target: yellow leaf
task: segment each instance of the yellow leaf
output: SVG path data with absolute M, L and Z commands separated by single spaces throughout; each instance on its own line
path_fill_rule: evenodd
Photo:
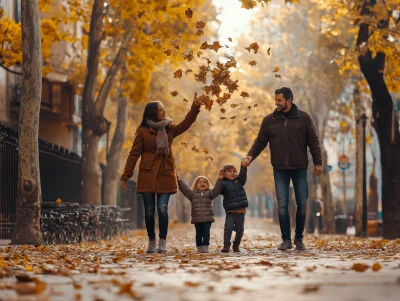
M 257 62 L 253 60 L 254 61 L 250 61 L 249 64 L 250 66 L 254 66 L 258 63 Z
M 352 269 L 358 272 L 362 272 L 366 271 L 369 267 L 368 265 L 360 263 L 354 263 L 352 267 Z
M 242 6 L 241 7 L 245 9 L 250 9 L 254 8 L 257 4 L 258 3 L 254 0 L 239 0 L 242 4 Z
M 281 69 L 277 66 L 275 66 L 273 70 L 273 72 L 277 72 Z
M 4 259 L 0 259 L 0 267 L 3 268 L 7 268 L 8 264 L 7 263 Z
M 144 250 L 140 249 L 138 249 L 137 254 L 143 254 L 146 252 Z
M 61 198 L 58 198 L 56 201 L 57 204 L 61 204 L 62 202 Z
M 25 265 L 25 270 L 28 271 L 32 271 L 33 269 L 33 267 L 29 265 Z
M 203 151 L 206 155 L 207 154 L 209 153 L 209 149 L 208 148 L 204 148 Z
M 179 69 L 178 70 L 174 72 L 174 78 L 179 78 L 179 80 L 182 76 L 182 71 L 183 70 Z
M 382 266 L 378 263 L 374 263 L 372 267 L 372 269 L 375 273 L 376 272 L 382 269 Z

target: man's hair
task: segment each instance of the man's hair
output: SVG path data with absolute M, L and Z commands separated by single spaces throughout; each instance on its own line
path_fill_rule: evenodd
M 232 164 L 228 163 L 229 164 L 225 164 L 222 169 L 225 171 L 232 169 L 234 169 L 237 173 L 237 171 L 236 167 Z
M 283 87 L 278 89 L 275 91 L 276 96 L 278 94 L 283 94 L 283 96 L 285 99 L 286 100 L 292 99 L 292 103 L 294 98 L 293 93 L 291 89 L 287 87 Z

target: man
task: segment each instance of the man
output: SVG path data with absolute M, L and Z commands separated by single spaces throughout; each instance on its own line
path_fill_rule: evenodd
M 302 240 L 306 218 L 308 190 L 307 177 L 308 162 L 307 149 L 308 145 L 314 162 L 313 175 L 320 175 L 322 172 L 322 159 L 318 136 L 310 115 L 303 111 L 299 110 L 293 102 L 293 94 L 290 88 L 283 87 L 275 91 L 275 102 L 276 108 L 273 113 L 265 117 L 261 125 L 258 135 L 246 157 L 248 166 L 262 152 L 269 142 L 270 143 L 271 161 L 274 171 L 274 177 L 276 194 L 278 202 L 278 212 L 281 231 L 283 241 L 278 248 L 280 250 L 292 249 L 290 222 L 288 207 L 289 203 L 289 190 L 290 180 L 292 180 L 296 198 L 297 209 L 296 218 L 296 226 L 294 243 L 297 250 L 306 250 Z

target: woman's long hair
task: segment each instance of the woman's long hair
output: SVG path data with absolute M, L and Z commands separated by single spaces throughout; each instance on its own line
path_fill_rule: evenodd
M 153 102 L 149 102 L 145 107 L 143 114 L 142 120 L 139 125 L 137 129 L 137 131 L 142 127 L 149 127 L 147 123 L 147 120 L 151 120 L 155 122 L 158 122 L 157 118 L 157 114 L 158 106 L 160 103 L 161 102 L 154 101 Z

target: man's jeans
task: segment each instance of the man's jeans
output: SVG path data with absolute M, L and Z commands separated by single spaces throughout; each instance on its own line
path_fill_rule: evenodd
M 196 245 L 197 247 L 204 246 L 209 246 L 210 236 L 210 230 L 212 223 L 210 222 L 205 222 L 201 223 L 196 223 L 194 224 L 196 231 Z
M 145 222 L 148 235 L 150 240 L 155 240 L 156 236 L 155 231 L 155 205 L 156 193 L 145 192 L 147 193 L 142 193 L 142 197 L 144 202 L 145 212 Z M 166 239 L 168 230 L 168 206 L 170 194 L 157 194 L 157 209 L 159 220 L 159 232 L 160 230 L 159 237 L 161 239 Z
M 303 238 L 303 234 L 305 226 L 306 219 L 308 191 L 307 174 L 307 169 L 279 170 L 274 169 L 274 176 L 276 195 L 278 203 L 278 214 L 283 241 L 291 241 L 291 233 L 289 211 L 288 209 L 289 205 L 289 192 L 290 180 L 292 180 L 296 199 L 297 208 L 295 238 Z

